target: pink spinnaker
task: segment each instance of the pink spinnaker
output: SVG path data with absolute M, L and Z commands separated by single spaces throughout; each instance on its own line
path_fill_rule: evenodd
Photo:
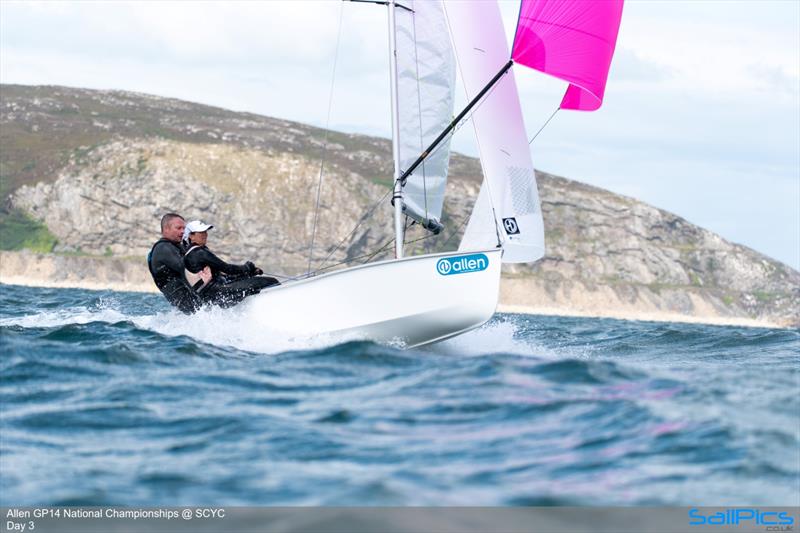
M 561 109 L 592 111 L 601 107 L 611 61 L 615 48 L 624 0 L 522 0 L 512 55 L 513 61 L 566 81 L 570 84 L 560 105 Z

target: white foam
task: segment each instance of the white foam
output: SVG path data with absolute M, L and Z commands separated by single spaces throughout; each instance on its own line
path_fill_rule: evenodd
M 322 335 L 311 337 L 290 336 L 281 332 L 267 329 L 248 319 L 241 308 L 224 309 L 216 308 L 205 308 L 193 315 L 188 316 L 173 310 L 153 315 L 142 315 L 126 314 L 118 308 L 119 302 L 112 300 L 103 300 L 95 307 L 78 306 L 18 317 L 0 318 L 0 326 L 17 326 L 25 328 L 50 328 L 96 322 L 109 323 L 130 322 L 138 328 L 169 336 L 187 336 L 208 344 L 230 347 L 258 353 L 277 353 L 293 350 L 317 349 L 342 343 L 352 339 L 341 336 Z
M 520 355 L 539 357 L 551 355 L 555 355 L 551 349 L 538 344 L 528 339 L 522 339 L 518 337 L 520 328 L 513 319 L 490 322 L 479 328 L 432 346 L 432 350 L 437 352 L 455 354 L 463 356 L 480 356 L 489 353 L 509 353 Z
M 475 357 L 496 353 L 505 353 L 540 359 L 552 360 L 594 357 L 592 345 L 581 346 L 558 344 L 553 344 L 549 334 L 542 333 L 541 335 L 547 344 L 538 342 L 536 330 L 531 331 L 532 320 L 535 328 L 535 316 L 516 317 L 512 316 L 505 316 L 490 322 L 481 327 L 430 347 L 431 351 L 466 357 Z
M 149 315 L 128 314 L 119 309 L 120 303 L 113 299 L 102 299 L 96 307 L 79 306 L 18 317 L 0 319 L 0 326 L 41 327 L 58 327 L 73 324 L 130 322 L 138 328 L 169 336 L 186 336 L 211 345 L 229 347 L 256 353 L 271 354 L 297 350 L 319 349 L 355 339 L 339 335 L 321 335 L 310 337 L 303 337 L 265 328 L 255 321 L 249 320 L 246 306 L 227 309 L 212 307 L 202 309 L 194 315 L 187 316 L 175 310 Z M 489 353 L 508 353 L 540 358 L 557 358 L 576 355 L 539 344 L 527 334 L 521 339 L 521 328 L 514 317 L 495 321 L 459 336 L 422 349 L 466 357 L 480 356 Z
M 102 308 L 92 309 L 85 307 L 79 306 L 53 311 L 47 311 L 27 316 L 0 319 L 0 326 L 17 326 L 25 328 L 35 328 L 42 327 L 46 328 L 57 327 L 75 324 L 86 324 L 94 322 L 116 323 L 130 319 L 126 315 L 113 308 Z
M 310 337 L 289 336 L 284 332 L 268 329 L 256 322 L 248 319 L 245 308 L 222 309 L 214 307 L 202 309 L 193 315 L 187 316 L 174 311 L 148 316 L 132 317 L 132 322 L 138 327 L 170 336 L 185 335 L 202 342 L 219 346 L 226 346 L 248 351 L 262 353 L 277 353 L 293 350 L 317 349 L 338 344 L 350 340 L 340 336 L 321 335 Z

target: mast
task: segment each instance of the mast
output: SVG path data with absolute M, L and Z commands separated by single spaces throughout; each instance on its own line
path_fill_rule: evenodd
M 395 258 L 403 258 L 403 247 L 404 233 L 402 187 L 400 163 L 399 130 L 398 85 L 396 47 L 395 11 L 396 7 L 395 0 L 389 0 L 387 3 L 389 11 L 389 41 L 390 63 L 390 77 L 392 120 L 392 146 L 394 166 L 394 187 L 393 194 L 395 237 Z

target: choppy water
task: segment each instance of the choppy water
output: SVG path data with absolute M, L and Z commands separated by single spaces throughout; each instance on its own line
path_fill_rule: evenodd
M 185 317 L 170 311 L 159 295 L 150 295 L 0 286 L 0 496 L 2 504 L 99 505 L 448 505 L 637 504 L 720 505 L 753 504 L 798 505 L 800 496 L 800 331 L 793 331 L 500 314 L 483 328 L 433 347 L 408 351 L 363 342 L 287 341 L 237 320 L 235 310 Z

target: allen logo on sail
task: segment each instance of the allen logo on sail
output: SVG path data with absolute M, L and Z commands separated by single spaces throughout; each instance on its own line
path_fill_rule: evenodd
M 482 271 L 488 267 L 488 258 L 483 254 L 471 254 L 471 255 L 443 258 L 438 261 L 436 267 L 437 271 L 442 275 L 448 275 Z

